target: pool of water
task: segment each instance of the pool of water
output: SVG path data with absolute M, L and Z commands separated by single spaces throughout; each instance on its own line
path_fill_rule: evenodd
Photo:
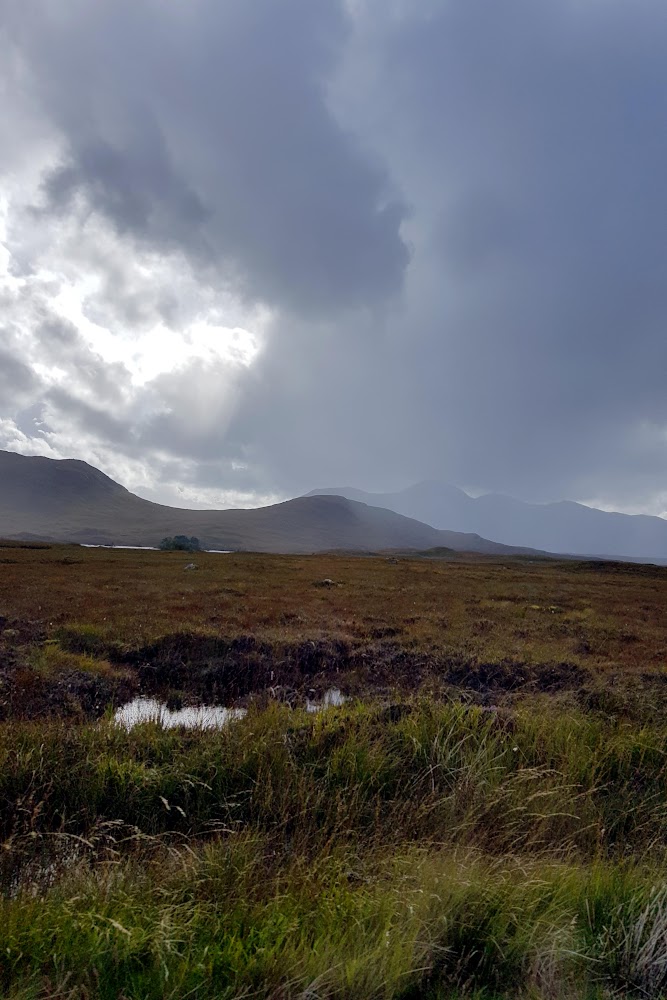
M 334 688 L 326 691 L 321 702 L 313 701 L 307 698 L 306 705 L 306 710 L 310 713 L 318 712 L 329 707 L 338 707 L 344 704 L 346 699 L 340 690 Z
M 221 706 L 192 706 L 172 711 L 163 703 L 155 699 L 140 697 L 119 708 L 114 715 L 114 722 L 128 729 L 145 722 L 156 722 L 167 728 L 185 727 L 190 728 L 221 728 L 232 720 L 242 718 L 248 713 L 245 708 L 229 708 Z
M 90 548 L 120 549 L 124 550 L 143 551 L 161 551 L 156 547 L 150 546 L 117 545 L 101 543 L 80 543 L 81 547 Z M 232 550 L 208 549 L 200 551 L 215 554 L 232 554 Z M 197 554 L 197 552 L 191 553 L 186 550 L 181 551 L 186 555 Z
M 247 713 L 247 709 L 205 705 L 185 707 L 177 710 L 170 710 L 165 703 L 151 698 L 139 697 L 116 710 L 114 717 L 114 723 L 128 729 L 145 722 L 157 722 L 165 728 L 188 728 L 217 729 L 223 727 L 233 720 L 243 718 Z M 310 713 L 315 713 L 327 708 L 341 706 L 347 700 L 339 689 L 329 689 L 324 695 L 321 701 L 306 700 L 306 710 Z

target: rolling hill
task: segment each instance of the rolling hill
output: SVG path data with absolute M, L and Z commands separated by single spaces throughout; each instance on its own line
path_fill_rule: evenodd
M 302 497 L 262 508 L 247 510 L 187 510 L 160 505 L 141 499 L 98 470 L 81 461 L 28 457 L 0 450 L 0 537 L 84 543 L 157 546 L 166 535 L 196 535 L 207 548 L 302 553 L 338 549 L 365 551 L 446 548 L 492 554 L 513 554 L 520 550 L 483 539 L 476 534 L 439 530 L 398 513 L 337 496 Z
M 450 530 L 476 533 L 511 546 L 523 546 L 561 553 L 663 561 L 667 559 L 667 520 L 660 517 L 607 512 L 570 501 L 541 504 L 531 504 L 506 496 L 494 494 L 472 497 L 456 487 L 439 482 L 424 482 L 397 493 L 370 493 L 350 488 L 331 488 L 313 491 L 310 495 L 341 495 L 367 504 L 389 509 L 432 525 L 437 528 L 445 526 Z

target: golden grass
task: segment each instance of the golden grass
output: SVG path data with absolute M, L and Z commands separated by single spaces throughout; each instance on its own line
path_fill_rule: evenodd
M 61 626 L 87 625 L 104 638 L 132 647 L 181 630 L 228 636 L 251 634 L 264 641 L 294 641 L 327 636 L 366 642 L 389 637 L 398 645 L 428 653 L 457 651 L 484 660 L 513 658 L 530 663 L 566 660 L 605 670 L 663 670 L 667 659 L 667 569 L 627 566 L 610 573 L 572 563 L 485 559 L 445 560 L 366 558 L 341 555 L 295 556 L 197 554 L 197 571 L 183 569 L 193 557 L 177 553 L 94 550 L 55 546 L 47 550 L 14 549 L 11 563 L 0 567 L 0 613 L 11 618 L 40 623 L 50 636 Z M 333 579 L 335 586 L 317 587 L 322 579 Z

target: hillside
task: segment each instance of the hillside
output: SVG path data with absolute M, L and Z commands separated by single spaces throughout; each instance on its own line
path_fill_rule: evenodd
M 258 509 L 244 510 L 186 510 L 164 506 L 139 498 L 96 469 L 80 461 L 28 457 L 0 451 L 0 537 L 27 538 L 85 543 L 135 545 L 158 545 L 163 537 L 179 534 L 196 535 L 207 548 L 300 553 L 337 549 L 367 551 L 445 547 L 460 551 L 507 554 L 517 551 L 475 535 L 439 530 L 398 513 L 337 496 L 303 497 Z
M 440 528 L 445 526 L 450 530 L 477 533 L 511 546 L 521 546 L 576 555 L 610 556 L 633 559 L 667 560 L 667 520 L 660 517 L 607 512 L 570 501 L 541 504 L 531 504 L 503 495 L 489 494 L 474 498 L 454 486 L 436 482 L 424 482 L 397 493 L 370 493 L 350 488 L 330 488 L 313 491 L 310 495 L 341 495 L 367 504 L 390 509 Z

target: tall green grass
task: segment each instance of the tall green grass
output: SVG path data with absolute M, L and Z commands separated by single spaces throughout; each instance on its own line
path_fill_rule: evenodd
M 35 995 L 114 998 L 207 997 L 442 997 L 474 992 L 481 997 L 593 997 L 609 990 L 663 996 L 666 949 L 664 915 L 651 888 L 653 874 L 597 863 L 587 868 L 540 859 L 493 859 L 476 852 L 412 848 L 397 854 L 336 852 L 307 860 L 280 852 L 265 838 L 244 833 L 203 845 L 177 848 L 165 854 L 146 853 L 107 864 L 79 862 L 44 893 L 28 888 L 0 904 L 0 947 L 3 987 L 10 997 Z
M 550 717 L 527 710 L 512 716 L 454 704 L 438 705 L 425 701 L 394 723 L 384 710 L 359 704 L 311 716 L 274 704 L 216 732 L 164 730 L 150 723 L 128 732 L 111 724 L 71 727 L 57 723 L 4 725 L 0 730 L 0 834 L 4 839 L 56 830 L 85 836 L 105 822 L 123 823 L 148 835 L 171 833 L 200 835 L 217 825 L 272 831 L 320 847 L 323 842 L 357 837 L 473 845 L 497 852 L 552 850 L 562 857 L 626 856 L 638 852 L 663 856 L 667 837 L 667 730 L 633 727 L 573 713 Z
M 396 714 L 374 705 L 349 705 L 313 716 L 272 704 L 216 732 L 165 730 L 152 723 L 127 732 L 107 721 L 97 726 L 6 724 L 0 728 L 0 820 L 1 826 L 0 983 L 7 996 L 92 998 L 215 997 L 432 997 L 593 997 L 667 995 L 667 811 L 665 799 L 667 732 L 573 713 L 502 712 L 424 701 Z

